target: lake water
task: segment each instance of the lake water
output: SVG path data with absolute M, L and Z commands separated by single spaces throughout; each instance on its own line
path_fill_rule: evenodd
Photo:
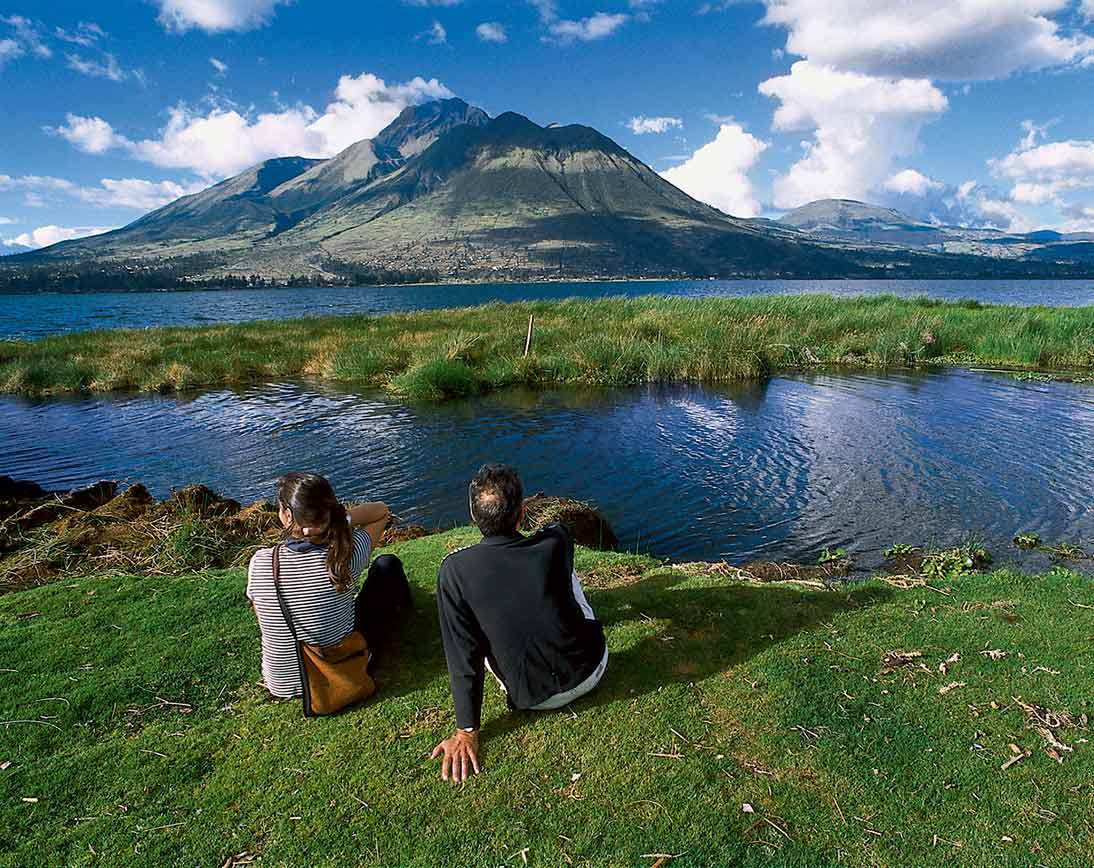
M 329 476 L 343 498 L 385 498 L 403 518 L 436 527 L 466 522 L 466 482 L 485 461 L 509 461 L 520 469 L 528 488 L 597 502 L 627 547 L 679 559 L 785 559 L 813 562 L 823 546 L 842 546 L 864 566 L 880 563 L 882 550 L 896 542 L 949 545 L 976 533 L 1003 562 L 1021 557 L 1009 542 L 1017 531 L 1037 530 L 1045 540 L 1077 542 L 1094 549 L 1094 387 L 1061 383 L 1022 383 L 986 374 L 956 372 L 943 374 L 795 376 L 723 389 L 681 387 L 551 392 L 511 391 L 472 400 L 409 406 L 376 393 L 361 393 L 305 382 L 206 392 L 186 397 L 126 395 L 40 400 L 0 397 L 0 472 L 60 489 L 106 478 L 144 482 L 161 497 L 171 486 L 199 482 L 241 500 L 270 496 L 276 476 L 290 469 L 313 469 Z
M 137 328 L 161 325 L 189 325 L 320 315 L 368 313 L 473 305 L 491 301 L 657 294 L 697 297 L 811 293 L 829 293 L 839 296 L 891 294 L 909 297 L 924 296 L 950 300 L 973 298 L 984 302 L 1013 304 L 1094 305 L 1094 280 L 826 280 L 749 280 L 709 281 L 621 281 L 617 282 L 494 284 L 334 288 L 292 288 L 179 292 L 152 292 L 11 294 L 0 296 L 0 339 L 36 338 L 51 334 L 92 329 Z

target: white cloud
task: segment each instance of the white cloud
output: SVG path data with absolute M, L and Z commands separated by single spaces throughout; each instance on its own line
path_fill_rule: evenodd
M 631 16 L 626 13 L 615 13 L 597 12 L 591 16 L 580 19 L 564 19 L 559 16 L 557 0 L 528 0 L 537 11 L 541 22 L 547 29 L 547 35 L 543 36 L 544 41 L 564 45 L 569 45 L 579 41 L 588 42 L 609 37 L 630 20 Z
M 484 42 L 501 44 L 508 42 L 508 35 L 505 26 L 498 22 L 482 22 L 476 28 L 476 34 L 480 40 Z
M 426 38 L 429 44 L 436 45 L 446 44 L 447 40 L 447 32 L 439 20 L 434 20 L 429 29 L 419 36 Z
M 209 61 L 216 71 L 217 74 L 223 76 L 229 71 L 229 65 L 216 57 L 210 57 Z
M 1021 69 L 1037 69 L 1071 63 L 1094 52 L 1094 40 L 1085 35 L 1065 36 L 1051 16 L 1066 11 L 1072 0 L 837 0 L 765 0 L 768 10 L 763 22 L 787 28 L 786 50 L 818 64 L 884 77 L 960 80 L 985 80 L 1001 77 Z
M 781 102 L 774 115 L 773 126 L 778 131 L 813 131 L 812 140 L 802 142 L 804 156 L 773 183 L 774 203 L 777 208 L 792 208 L 813 200 L 830 197 L 863 199 L 889 176 L 893 159 L 913 152 L 920 127 L 947 109 L 947 98 L 926 79 L 884 79 L 799 61 L 793 65 L 789 75 L 769 79 L 759 86 L 760 92 Z
M 184 195 L 197 192 L 206 187 L 206 182 L 195 181 L 184 184 L 172 181 L 161 181 L 157 182 L 133 178 L 101 179 L 98 186 L 82 186 L 63 178 L 48 176 L 27 176 L 15 177 L 0 174 L 0 191 L 10 190 L 27 191 L 27 195 L 33 197 L 38 206 L 44 206 L 47 199 L 55 201 L 59 199 L 77 201 L 101 208 L 123 208 L 146 211 L 162 206 Z
M 740 124 L 722 124 L 715 139 L 697 150 L 685 162 L 662 173 L 662 176 L 693 197 L 732 215 L 743 217 L 756 216 L 760 211 L 760 205 L 755 196 L 748 173 L 769 144 L 746 132 Z
M 84 152 L 95 154 L 100 154 L 116 147 L 125 147 L 133 144 L 125 138 L 115 133 L 111 125 L 100 117 L 84 117 L 69 113 L 63 126 L 56 128 L 46 128 L 47 132 L 58 134 Z
M 1016 202 L 1033 205 L 1039 205 L 1054 201 L 1062 192 L 1094 187 L 1094 140 L 1068 140 L 1021 148 L 1000 159 L 988 161 L 993 172 L 1012 183 L 1010 198 Z
M 3 239 L 3 245 L 10 247 L 21 247 L 35 249 L 48 246 L 63 241 L 100 234 L 109 231 L 115 227 L 65 227 L 54 225 L 47 225 L 38 227 L 29 232 L 23 233 L 13 237 Z
M 21 15 L 11 15 L 6 17 L 0 17 L 0 21 L 12 28 L 14 41 L 20 50 L 20 55 L 28 52 L 40 58 L 50 58 L 53 52 L 44 41 L 37 24 L 33 21 Z M 4 40 L 8 43 L 13 40 Z
M 182 196 L 197 192 L 208 185 L 203 182 L 193 182 L 184 185 L 171 181 L 154 182 L 142 179 L 128 178 L 117 179 L 103 178 L 98 188 L 80 187 L 75 196 L 85 202 L 102 207 L 128 208 L 143 211 L 149 211 L 169 203 Z
M 154 0 L 160 8 L 159 20 L 166 29 L 182 33 L 195 28 L 211 33 L 248 30 L 264 25 L 272 15 L 276 6 L 289 0 Z
M 1081 7 L 1081 13 L 1088 19 L 1094 20 L 1094 0 L 1082 0 Z
M 98 25 L 93 22 L 81 22 L 73 32 L 60 27 L 55 28 L 55 36 L 63 41 L 89 48 L 106 35 L 105 31 Z
M 885 180 L 883 187 L 887 191 L 899 194 L 904 194 L 922 197 L 931 192 L 941 191 L 945 188 L 945 184 L 914 169 L 905 169 L 894 174 Z
M 0 225 L 12 225 L 17 224 L 21 221 L 15 220 L 17 219 L 1 216 L 0 217 Z
M 128 77 L 128 73 L 122 69 L 114 55 L 110 53 L 104 53 L 102 62 L 85 58 L 75 53 L 68 53 L 65 58 L 68 67 L 86 76 L 104 78 L 117 82 L 123 81 Z
M 625 125 L 636 135 L 651 134 L 660 134 L 674 128 L 679 128 L 683 126 L 681 118 L 660 116 L 656 117 L 648 117 L 639 115 L 631 118 Z
M 941 80 L 971 81 L 999 78 L 1019 71 L 1088 63 L 1094 58 L 1094 38 L 1081 32 L 1065 32 L 1053 16 L 1070 14 L 1071 0 L 772 0 L 767 0 L 764 22 L 787 30 L 786 52 L 806 58 L 792 66 L 790 74 L 762 82 L 759 91 L 780 101 L 774 116 L 775 130 L 812 130 L 812 138 L 802 143 L 804 156 L 773 183 L 775 205 L 789 208 L 819 197 L 867 198 L 873 193 L 913 194 L 913 187 L 937 197 L 940 191 L 891 168 L 896 159 L 915 153 L 921 126 L 945 112 L 949 103 L 933 82 Z M 998 217 L 1003 215 L 997 199 L 988 197 L 986 207 Z M 1026 128 L 1027 145 L 1035 141 L 1043 130 Z
M 275 156 L 331 157 L 361 139 L 373 137 L 409 105 L 429 100 L 454 96 L 450 90 L 435 79 L 415 78 L 407 82 L 389 85 L 375 75 L 365 73 L 358 76 L 341 76 L 333 98 L 322 114 L 303 103 L 276 111 L 254 114 L 227 107 L 216 107 L 202 114 L 183 103 L 168 110 L 168 123 L 156 138 L 133 140 L 117 133 L 105 119 L 68 114 L 65 124 L 53 131 L 88 153 L 101 153 L 117 147 L 134 157 L 161 167 L 187 169 L 207 178 L 224 177 Z
M 8 62 L 16 59 L 24 54 L 22 47 L 15 41 L 11 39 L 0 39 L 0 69 Z
M 571 44 L 576 41 L 587 42 L 599 40 L 609 37 L 630 20 L 630 15 L 623 13 L 610 13 L 598 12 L 591 16 L 577 20 L 559 19 L 549 23 L 548 28 L 552 40 L 564 44 Z

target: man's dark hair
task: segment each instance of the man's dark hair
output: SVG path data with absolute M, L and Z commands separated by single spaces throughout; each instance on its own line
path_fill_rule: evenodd
M 469 488 L 469 498 L 472 518 L 485 537 L 515 534 L 523 501 L 523 489 L 521 481 L 514 468 L 505 464 L 488 464 L 482 466 L 471 481 Z

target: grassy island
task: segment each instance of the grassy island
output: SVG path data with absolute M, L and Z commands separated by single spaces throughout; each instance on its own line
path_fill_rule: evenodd
M 473 394 L 511 385 L 622 385 L 651 382 L 715 383 L 761 377 L 780 372 L 825 369 L 877 369 L 955 365 L 1085 375 L 1094 370 L 1094 308 L 1019 307 L 885 297 L 839 299 L 825 294 L 763 297 L 692 299 L 657 297 L 517 303 L 377 316 L 325 317 L 228 325 L 78 333 L 30 341 L 0 343 L 0 392 L 32 394 L 119 390 L 170 391 L 306 377 L 376 386 L 413 398 L 440 398 Z M 529 316 L 535 320 L 531 352 L 523 355 Z
M 1094 858 L 1094 740 L 1088 725 L 1094 688 L 1094 592 L 1088 577 L 1058 568 L 1036 578 L 1006 570 L 921 581 L 881 578 L 831 589 L 742 582 L 729 570 L 702 564 L 667 566 L 641 556 L 580 551 L 577 564 L 608 634 L 612 660 L 600 689 L 561 714 L 508 713 L 498 692 L 489 690 L 484 717 L 484 772 L 459 790 L 442 783 L 426 754 L 453 724 L 431 592 L 444 553 L 476 537 L 466 528 L 397 544 L 414 587 L 420 615 L 379 673 L 380 694 L 335 719 L 304 720 L 296 703 L 267 702 L 259 687 L 259 640 L 239 570 L 66 579 L 0 596 L 0 863 L 13 865 L 410 866 L 954 866 L 1090 865 Z

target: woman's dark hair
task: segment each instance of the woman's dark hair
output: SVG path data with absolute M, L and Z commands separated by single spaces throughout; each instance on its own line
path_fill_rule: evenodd
M 471 481 L 469 488 L 469 500 L 472 518 L 484 536 L 501 536 L 516 532 L 523 500 L 523 489 L 521 481 L 513 467 L 503 464 L 488 464 L 482 466 Z
M 349 568 L 353 552 L 352 534 L 344 506 L 337 498 L 331 484 L 323 477 L 313 473 L 294 472 L 285 475 L 278 480 L 277 493 L 279 504 L 291 513 L 293 524 L 291 531 L 292 537 L 305 539 L 319 546 L 326 546 L 328 550 L 326 564 L 333 585 L 340 593 L 350 589 L 355 583 Z

